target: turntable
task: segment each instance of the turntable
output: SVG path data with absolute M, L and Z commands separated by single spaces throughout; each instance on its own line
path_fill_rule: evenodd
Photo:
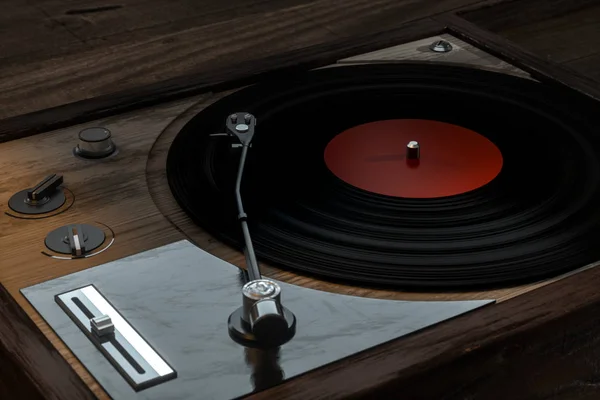
M 594 325 L 580 310 L 596 310 L 595 280 L 587 274 L 599 259 L 600 144 L 597 133 L 597 103 L 579 88 L 552 81 L 551 74 L 523 61 L 509 63 L 480 49 L 469 32 L 429 24 L 419 37 L 400 38 L 393 46 L 377 46 L 319 65 L 280 72 L 147 108 L 3 143 L 2 246 L 4 257 L 0 278 L 4 288 L 0 355 L 23 369 L 14 373 L 32 385 L 18 389 L 24 395 L 66 399 L 122 399 L 345 398 L 352 397 L 463 398 L 475 388 L 481 398 L 516 398 L 514 392 L 545 372 L 549 364 L 536 363 L 562 342 L 559 361 L 571 366 L 565 336 L 593 332 Z M 537 343 L 533 337 L 545 328 L 551 331 Z M 594 362 L 577 360 L 580 373 Z

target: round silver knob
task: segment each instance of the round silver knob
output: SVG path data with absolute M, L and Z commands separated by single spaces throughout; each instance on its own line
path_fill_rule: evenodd
M 437 41 L 436 41 L 430 45 L 430 50 L 440 53 L 446 53 L 452 51 L 453 47 L 452 46 L 448 41 L 444 40 L 439 40 Z
M 74 150 L 75 154 L 81 157 L 94 159 L 107 157 L 116 151 L 116 147 L 111 138 L 111 133 L 108 129 L 99 127 L 94 127 L 92 128 L 87 128 L 79 132 L 79 142 Z
M 407 144 L 406 151 L 406 159 L 409 160 L 416 160 L 420 159 L 420 146 L 418 142 L 416 141 L 411 141 Z

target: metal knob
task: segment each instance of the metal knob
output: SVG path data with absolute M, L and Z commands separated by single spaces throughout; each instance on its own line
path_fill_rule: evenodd
M 259 279 L 247 283 L 242 287 L 243 299 L 243 312 L 242 317 L 250 326 L 252 332 L 261 343 L 269 344 L 278 342 L 281 338 L 286 336 L 289 329 L 280 300 L 281 290 L 279 286 L 275 282 L 265 279 Z
M 79 142 L 74 150 L 75 154 L 81 157 L 95 159 L 107 157 L 116 151 L 116 147 L 111 138 L 111 132 L 105 128 L 95 127 L 93 128 L 89 128 L 82 130 L 79 134 Z

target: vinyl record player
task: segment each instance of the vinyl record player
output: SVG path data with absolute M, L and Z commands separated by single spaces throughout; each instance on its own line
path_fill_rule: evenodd
M 55 347 L 41 352 L 60 371 L 76 371 L 85 384 L 73 379 L 63 398 L 137 399 L 338 398 L 384 395 L 403 388 L 409 398 L 438 398 L 444 387 L 415 389 L 415 384 L 451 366 L 447 359 L 487 357 L 495 348 L 488 330 L 522 332 L 529 317 L 520 313 L 537 293 L 553 293 L 553 284 L 594 266 L 600 251 L 594 240 L 599 229 L 600 145 L 597 138 L 596 101 L 575 89 L 551 83 L 526 63 L 509 63 L 465 41 L 468 35 L 443 27 L 392 46 L 380 46 L 324 64 L 267 76 L 147 108 L 0 144 L 4 170 L 2 234 L 0 241 L 5 258 L 0 281 Z M 575 295 L 569 307 L 585 301 Z

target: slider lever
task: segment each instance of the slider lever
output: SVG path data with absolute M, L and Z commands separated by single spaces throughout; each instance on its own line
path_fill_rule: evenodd
M 63 182 L 63 176 L 61 175 L 52 174 L 45 178 L 33 188 L 28 190 L 27 193 L 26 202 L 31 204 L 35 204 L 45 200 L 49 199 L 52 195 L 58 188 Z

